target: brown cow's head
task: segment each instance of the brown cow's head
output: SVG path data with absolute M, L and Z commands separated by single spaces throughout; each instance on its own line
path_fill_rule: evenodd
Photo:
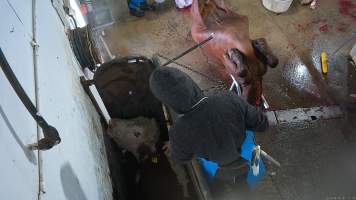
M 225 56 L 229 62 L 225 62 L 225 66 L 230 73 L 237 79 L 240 84 L 242 84 L 243 95 L 250 104 L 258 106 L 263 102 L 261 102 L 262 90 L 262 78 L 267 70 L 267 66 L 273 68 L 278 65 L 278 59 L 272 52 L 264 38 L 259 38 L 261 39 L 252 40 L 252 45 L 256 56 L 258 60 L 255 64 L 256 66 L 251 67 L 247 61 L 246 56 L 237 49 L 236 48 L 228 50 Z
M 262 90 L 262 78 L 267 70 L 267 66 L 276 67 L 278 63 L 278 59 L 273 55 L 271 50 L 268 46 L 266 40 L 262 38 L 251 41 L 249 31 L 249 24 L 247 16 L 240 15 L 232 10 L 226 7 L 223 0 L 194 0 L 191 11 L 193 21 L 191 33 L 194 41 L 201 42 L 212 33 L 214 33 L 214 39 L 202 46 L 209 56 L 220 61 L 225 67 L 226 72 L 232 75 L 239 83 L 242 87 L 242 97 L 246 99 L 250 104 L 257 106 L 261 104 Z

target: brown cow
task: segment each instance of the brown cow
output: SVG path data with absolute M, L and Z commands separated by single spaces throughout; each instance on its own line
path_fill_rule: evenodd
M 278 59 L 272 53 L 264 38 L 251 40 L 249 34 L 249 22 L 246 16 L 240 15 L 227 8 L 222 0 L 194 0 L 191 11 L 193 22 L 191 32 L 193 39 L 198 43 L 209 37 L 214 32 L 214 38 L 203 46 L 204 49 L 209 55 L 218 60 L 225 66 L 226 71 L 234 76 L 237 81 L 241 84 L 242 90 L 242 96 L 251 104 L 257 106 L 261 106 L 262 84 L 262 76 L 266 73 L 267 69 L 266 65 L 275 68 L 278 64 Z

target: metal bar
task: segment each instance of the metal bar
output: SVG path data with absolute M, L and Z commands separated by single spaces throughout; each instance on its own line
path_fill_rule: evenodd
M 270 108 L 269 104 L 268 103 L 263 94 L 262 94 L 261 98 L 262 96 L 262 101 L 263 105 L 266 110 Z
M 181 53 L 177 56 L 172 59 L 171 59 L 162 65 L 161 67 L 163 67 L 174 62 L 176 60 L 180 58 L 194 50 L 199 47 L 200 47 L 212 39 L 213 39 L 214 33 L 212 33 L 208 38 L 197 44 L 185 51 Z
M 230 87 L 230 91 L 232 91 L 235 86 L 236 88 L 236 89 L 238 96 L 241 96 L 242 92 L 239 84 L 236 80 L 233 75 L 230 74 L 230 76 L 232 79 L 233 80 L 231 86 Z
M 193 183 L 194 186 L 197 191 L 198 198 L 201 200 L 213 200 L 208 184 L 202 172 L 200 165 L 196 159 L 194 158 L 192 161 L 187 164 Z
M 94 83 L 96 81 L 92 80 L 86 80 L 85 76 L 80 76 L 80 81 L 82 85 L 83 88 L 89 97 L 95 108 L 101 117 L 105 120 L 106 124 L 107 125 L 108 125 L 111 118 L 99 93 L 98 92 L 96 87 Z
M 261 152 L 261 156 L 268 160 L 274 164 L 279 167 L 281 167 L 281 164 L 279 162 L 269 155 L 264 151 L 261 149 L 260 152 L 261 150 L 260 154 Z
M 113 59 L 116 57 L 111 53 L 110 49 L 104 39 L 100 34 L 99 37 L 99 38 L 103 45 L 103 47 L 107 54 L 111 59 Z

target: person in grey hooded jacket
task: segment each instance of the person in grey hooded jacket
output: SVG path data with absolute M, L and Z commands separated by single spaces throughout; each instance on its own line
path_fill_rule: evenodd
M 159 100 L 178 114 L 183 114 L 176 121 L 169 131 L 170 149 L 172 158 L 178 161 L 184 162 L 189 161 L 195 156 L 207 159 L 215 162 L 222 166 L 227 165 L 241 159 L 240 154 L 240 148 L 244 140 L 246 128 L 247 129 L 259 132 L 264 131 L 268 128 L 268 120 L 261 110 L 249 104 L 234 93 L 227 91 L 209 96 L 205 96 L 202 91 L 194 81 L 186 74 L 178 69 L 167 67 L 160 67 L 153 71 L 149 80 L 151 90 L 158 100 Z

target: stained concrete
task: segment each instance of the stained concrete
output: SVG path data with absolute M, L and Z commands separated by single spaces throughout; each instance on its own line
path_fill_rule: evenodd
M 350 49 L 351 44 L 340 50 L 333 59 L 329 57 L 329 72 L 326 76 L 321 74 L 319 54 L 323 50 L 330 54 L 356 29 L 355 19 L 349 15 L 343 14 L 341 0 L 330 0 L 322 1 L 316 10 L 312 10 L 305 6 L 300 5 L 296 0 L 287 12 L 279 15 L 267 11 L 258 0 L 245 1 L 239 0 L 228 0 L 227 2 L 236 12 L 249 16 L 251 38 L 265 37 L 281 61 L 277 69 L 270 69 L 264 78 L 264 94 L 273 109 L 281 109 L 303 107 L 309 107 L 319 105 L 331 105 L 347 100 L 349 90 L 354 89 L 346 81 L 356 75 L 349 72 L 346 55 Z M 173 1 L 167 1 L 154 12 L 146 12 L 145 18 L 139 18 L 128 16 L 117 21 L 116 25 L 105 30 L 104 38 L 113 54 L 120 57 L 135 54 L 139 54 L 151 57 L 155 52 L 169 57 L 173 57 L 194 44 L 190 34 L 190 19 L 189 12 L 178 12 L 174 7 Z M 222 79 L 219 72 L 222 68 L 221 65 L 207 57 L 202 50 L 199 49 L 177 61 L 187 65 L 212 77 Z M 215 84 L 205 80 L 197 82 L 203 87 Z M 191 75 L 197 79 L 202 79 L 196 74 Z
M 270 193 L 265 188 L 273 186 L 271 191 L 277 191 L 277 195 L 271 199 L 326 199 L 332 197 L 336 197 L 355 198 L 356 191 L 354 186 L 356 182 L 356 172 L 354 166 L 356 162 L 354 154 L 356 153 L 355 144 L 356 140 L 355 121 L 355 114 L 352 116 L 348 115 L 347 119 L 342 119 L 312 122 L 307 124 L 294 124 L 287 126 L 272 129 L 257 138 L 262 147 L 282 164 L 282 168 L 276 169 L 268 165 L 269 171 L 276 171 L 276 176 L 270 177 L 269 184 L 267 180 L 255 188 L 260 191 L 260 197 Z
M 281 62 L 276 69 L 269 69 L 263 81 L 264 94 L 272 110 L 315 107 L 320 106 L 341 105 L 345 114 L 344 118 L 287 124 L 272 128 L 267 132 L 256 136 L 257 142 L 270 154 L 282 163 L 282 169 L 275 169 L 267 164 L 268 172 L 276 172 L 276 176 L 268 176 L 249 193 L 235 185 L 231 185 L 220 187 L 220 192 L 216 193 L 216 199 L 235 199 L 239 197 L 257 199 L 356 199 L 356 175 L 355 166 L 356 122 L 354 103 L 356 99 L 350 99 L 349 94 L 356 92 L 356 68 L 347 61 L 347 55 L 353 43 L 348 44 L 333 57 L 329 57 L 329 71 L 327 75 L 322 75 L 319 56 L 322 50 L 327 52 L 329 56 L 349 36 L 356 30 L 355 7 L 350 6 L 356 4 L 355 0 L 327 0 L 319 1 L 319 5 L 315 11 L 294 1 L 290 9 L 285 13 L 278 15 L 265 10 L 259 0 L 226 0 L 227 4 L 231 6 L 234 10 L 249 17 L 251 38 L 265 37 Z M 112 53 L 117 57 L 138 54 L 150 57 L 157 53 L 161 55 L 160 59 L 164 62 L 164 57 L 171 58 L 195 44 L 190 35 L 190 19 L 189 12 L 178 12 L 174 7 L 174 1 L 167 1 L 154 12 L 147 12 L 144 18 L 129 17 L 127 10 L 120 15 L 115 25 L 104 30 L 103 37 Z M 225 78 L 221 76 L 222 65 L 207 57 L 201 49 L 197 49 L 170 66 L 179 68 L 188 73 L 202 88 L 212 92 L 223 89 L 219 83 L 210 79 L 219 80 Z M 204 75 L 185 69 L 182 65 L 188 66 Z M 115 7 L 115 3 L 110 6 Z
M 308 199 L 352 199 L 356 198 L 356 192 L 355 188 L 356 178 L 356 171 L 354 166 L 356 162 L 355 156 L 356 150 L 355 146 L 356 138 L 355 123 L 356 117 L 354 104 L 347 113 L 347 117 L 343 119 L 309 122 L 305 124 L 298 123 L 275 127 L 264 133 L 256 134 L 256 143 L 260 144 L 262 149 L 266 151 L 281 163 L 282 167 L 277 168 L 266 162 L 267 174 L 260 183 L 251 189 L 248 188 L 238 180 L 236 184 L 220 183 L 218 186 L 214 185 L 216 190 L 214 199 L 218 200 L 249 199 L 283 200 Z

